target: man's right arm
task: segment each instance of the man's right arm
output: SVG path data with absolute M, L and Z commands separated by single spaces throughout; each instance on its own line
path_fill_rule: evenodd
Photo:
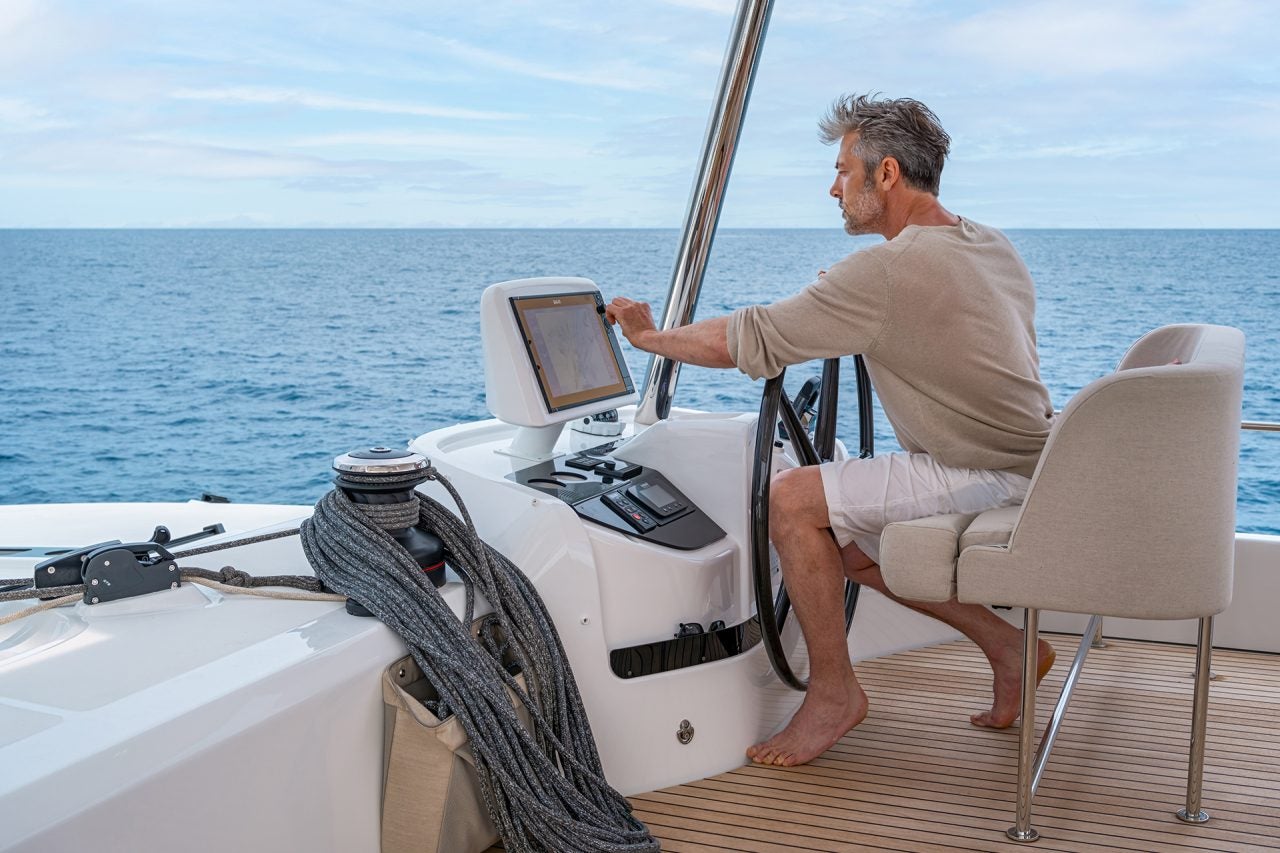
M 727 346 L 728 316 L 712 318 L 667 330 L 656 330 L 648 304 L 617 296 L 606 308 L 606 317 L 610 323 L 616 323 L 629 342 L 639 349 L 684 363 L 713 368 L 727 368 L 735 366 Z

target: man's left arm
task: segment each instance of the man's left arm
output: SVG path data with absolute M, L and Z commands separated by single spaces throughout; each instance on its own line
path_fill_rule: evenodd
M 727 340 L 728 316 L 716 317 L 668 330 L 658 330 L 653 320 L 649 304 L 617 296 L 606 308 L 606 319 L 612 324 L 617 324 L 628 341 L 636 348 L 680 362 L 704 367 L 727 368 L 735 366 L 728 349 Z

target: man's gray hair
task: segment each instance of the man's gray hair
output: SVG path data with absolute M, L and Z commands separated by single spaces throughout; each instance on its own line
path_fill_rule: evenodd
M 852 151 L 863 163 L 870 183 L 875 169 L 885 157 L 892 157 L 898 162 L 905 184 L 938 196 L 942 168 L 950 146 L 950 137 L 942 128 L 936 115 L 922 103 L 911 98 L 885 99 L 869 95 L 846 95 L 836 100 L 828 113 L 819 121 L 819 136 L 827 144 L 835 143 L 851 132 L 857 132 L 859 138 Z

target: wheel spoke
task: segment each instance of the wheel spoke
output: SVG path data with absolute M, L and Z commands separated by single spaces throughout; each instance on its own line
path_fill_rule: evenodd
M 821 460 L 817 450 L 811 441 L 792 403 L 784 394 L 780 394 L 779 408 L 781 412 L 783 424 L 802 465 L 806 466 L 820 464 Z

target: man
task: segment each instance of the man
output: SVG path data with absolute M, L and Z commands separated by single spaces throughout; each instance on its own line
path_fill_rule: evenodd
M 970 719 L 977 726 L 1008 727 L 1020 713 L 1022 633 L 979 604 L 904 602 L 886 589 L 877 564 L 880 532 L 887 523 L 946 513 L 966 513 L 1021 503 L 1050 428 L 1053 406 L 1039 375 L 1034 326 L 1035 288 L 1022 261 L 1002 233 L 950 213 L 938 202 L 939 181 L 950 140 L 929 108 L 912 99 L 882 100 L 869 95 L 840 98 L 819 124 L 824 143 L 840 143 L 831 194 L 840 204 L 848 234 L 881 234 L 887 241 L 849 255 L 793 297 L 666 331 L 656 330 L 648 304 L 618 297 L 607 307 L 607 316 L 635 347 L 680 361 L 710 367 L 737 367 L 753 378 L 776 375 L 785 365 L 860 352 L 904 452 L 783 471 L 771 484 L 771 534 L 810 654 L 810 685 L 802 705 L 784 730 L 746 751 L 758 764 L 802 764 L 821 754 L 868 715 L 868 699 L 851 667 L 844 634 L 842 588 L 845 577 L 958 628 L 982 649 L 994 669 L 993 705 Z M 1041 640 L 1037 676 L 1042 678 L 1054 661 L 1052 648 Z

